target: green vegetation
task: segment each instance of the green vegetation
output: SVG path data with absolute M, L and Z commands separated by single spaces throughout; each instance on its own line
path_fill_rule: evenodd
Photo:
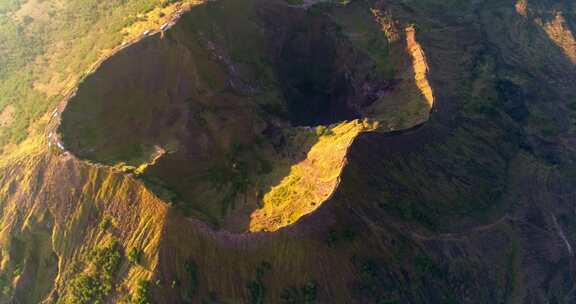
M 37 1 L 11 0 L 0 3 L 0 39 L 3 43 L 0 52 L 0 114 L 10 104 L 16 109 L 9 127 L 2 128 L 0 122 L 0 148 L 8 143 L 18 142 L 26 138 L 29 126 L 37 121 L 40 116 L 47 113 L 62 100 L 63 96 L 99 58 L 102 51 L 119 45 L 124 37 L 123 29 L 138 21 L 138 15 L 151 10 L 160 3 L 168 3 L 157 0 L 138 0 L 124 1 L 102 0 L 77 0 L 63 1 L 49 0 Z
M 508 254 L 508 258 L 506 261 L 506 266 L 507 272 L 503 277 L 502 281 L 502 285 L 504 290 L 503 294 L 503 298 L 511 302 L 517 295 L 520 279 L 518 276 L 520 271 L 520 252 L 521 248 L 519 246 L 518 241 L 514 240 L 512 244 Z
M 8 297 L 11 293 L 12 292 L 12 288 L 9 276 L 4 272 L 0 272 L 0 298 L 4 297 Z
M 555 121 L 550 117 L 543 112 L 538 110 L 533 110 L 530 114 L 528 121 L 534 129 L 542 135 L 546 137 L 554 137 L 559 135 L 561 130 L 559 128 L 556 121 Z
M 221 215 L 224 216 L 229 210 L 234 208 L 234 203 L 237 196 L 245 193 L 250 185 L 248 166 L 243 160 L 245 158 L 257 154 L 255 150 L 245 148 L 243 145 L 235 144 L 232 148 L 226 155 L 222 165 L 217 165 L 214 167 L 209 169 L 205 178 L 210 183 L 217 189 L 228 189 L 228 193 L 222 200 Z
M 292 287 L 286 288 L 282 291 L 281 298 L 281 303 L 290 304 L 311 304 L 316 303 L 317 297 L 317 285 L 315 281 L 311 281 L 304 285 L 299 287 Z
M 189 281 L 188 289 L 186 291 L 187 296 L 189 299 L 193 299 L 196 295 L 198 293 L 199 285 L 198 270 L 197 266 L 195 262 L 191 260 L 187 262 L 185 267 L 188 275 Z
M 130 299 L 130 304 L 152 304 L 151 291 L 151 285 L 149 281 L 144 280 L 140 280 L 137 285 L 136 290 L 132 296 L 131 301 Z
M 363 47 L 344 34 L 331 15 L 343 7 L 330 5 L 315 8 L 319 14 L 289 8 L 281 3 L 225 0 L 197 6 L 183 16 L 175 26 L 163 36 L 153 36 L 108 60 L 98 71 L 86 78 L 62 115 L 61 135 L 69 150 L 79 158 L 133 171 L 162 199 L 174 203 L 185 215 L 199 218 L 216 226 L 233 225 L 234 230 L 275 230 L 290 224 L 319 207 L 336 188 L 348 149 L 358 135 L 378 129 L 378 120 L 359 119 L 361 108 L 384 90 L 395 90 L 392 79 L 382 74 L 377 61 L 390 56 L 377 49 L 372 53 L 379 54 L 379 59 L 366 53 Z M 372 19 L 368 6 L 351 7 L 351 16 L 339 16 L 344 19 L 369 17 L 358 31 L 369 31 L 381 48 L 388 47 L 378 24 Z M 226 221 L 241 200 L 250 208 L 259 208 L 251 219 Z M 385 107 L 370 112 L 403 113 L 405 109 L 394 105 L 393 109 Z M 422 115 L 406 114 L 419 120 L 427 118 L 427 106 L 417 105 Z M 184 93 L 179 93 L 176 85 L 183 77 L 190 80 Z M 286 33 L 281 44 L 272 30 Z M 289 139 L 291 133 L 305 138 L 301 141 Z M 298 12 L 290 18 L 276 18 L 276 16 Z M 291 126 L 311 126 L 316 136 L 307 128 L 295 128 Z M 402 81 L 414 82 L 411 76 Z M 411 68 L 408 63 L 402 70 Z
M 290 5 L 303 5 L 305 3 L 304 0 L 284 0 Z
M 326 238 L 326 244 L 330 247 L 335 247 L 338 245 L 342 244 L 346 244 L 346 245 L 358 238 L 358 237 L 357 233 L 353 230 L 351 229 L 347 229 L 339 230 L 332 229 L 328 232 L 328 236 Z
M 263 22 L 239 0 L 210 2 L 192 18 L 183 17 L 184 28 L 174 27 L 163 38 L 151 37 L 134 48 L 178 41 L 178 48 L 190 43 L 190 58 L 169 50 L 154 49 L 153 56 L 166 53 L 169 60 L 191 64 L 182 69 L 169 69 L 143 81 L 153 83 L 176 75 L 190 81 L 194 96 L 157 121 L 163 122 L 136 129 L 143 114 L 153 118 L 170 103 L 151 96 L 148 108 L 120 93 L 110 112 L 121 116 L 102 115 L 93 120 L 79 114 L 70 126 L 79 130 L 85 124 L 95 123 L 85 135 L 89 145 L 96 136 L 112 137 L 127 128 L 129 134 L 145 129 L 146 146 L 118 136 L 111 143 L 126 144 L 112 160 L 150 161 L 156 143 L 169 153 L 162 154 L 158 166 L 150 166 L 141 174 L 147 186 L 156 182 L 155 193 L 191 206 L 189 215 L 217 220 L 236 203 L 248 209 L 254 207 L 254 197 L 275 196 L 264 202 L 260 230 L 289 225 L 330 197 L 319 217 L 312 216 L 293 229 L 272 234 L 234 235 L 191 222 L 150 195 L 140 183 L 79 162 L 53 157 L 29 158 L 0 171 L 0 190 L 7 198 L 0 222 L 15 236 L 1 235 L 2 265 L 0 288 L 6 297 L 25 304 L 27 297 L 15 294 L 36 286 L 53 288 L 61 303 L 102 303 L 122 299 L 134 303 L 166 302 L 163 296 L 190 302 L 223 303 L 249 302 L 321 303 L 514 303 L 534 297 L 549 298 L 551 303 L 571 303 L 570 256 L 550 222 L 553 218 L 571 241 L 576 234 L 572 207 L 574 178 L 573 133 L 567 133 L 565 107 L 575 111 L 573 96 L 564 73 L 548 73 L 549 66 L 564 67 L 553 52 L 542 52 L 538 45 L 515 40 L 531 20 L 496 22 L 491 13 L 501 5 L 513 12 L 514 6 L 493 0 L 473 2 L 475 11 L 454 19 L 468 8 L 462 0 L 382 1 L 402 26 L 411 23 L 417 24 L 420 42 L 430 56 L 430 81 L 441 100 L 429 123 L 407 134 L 364 134 L 340 132 L 336 127 L 290 128 L 288 132 L 279 132 L 290 119 L 285 106 L 277 106 L 275 96 L 262 110 L 258 105 L 278 91 L 261 48 L 261 23 L 277 21 L 269 30 L 278 38 L 283 18 L 292 20 L 296 14 L 335 17 L 341 25 L 337 32 L 361 46 L 356 52 L 367 52 L 380 69 L 397 75 L 396 61 L 376 58 L 389 47 L 377 32 L 363 1 L 354 1 L 354 10 L 334 13 L 339 7 L 325 6 L 285 16 L 272 6 L 261 9 L 259 15 L 271 8 L 270 19 Z M 91 247 L 110 235 L 124 238 L 122 243 L 144 245 L 153 262 L 145 268 L 122 265 L 122 248 L 115 241 L 91 251 Z M 312 67 L 296 68 L 289 74 L 303 74 L 301 93 L 307 91 L 325 98 L 331 82 L 323 61 L 316 72 Z M 36 251 L 34 222 L 28 214 L 45 206 L 56 220 L 43 223 L 48 251 Z M 27 29 L 37 26 L 44 16 L 28 12 L 6 15 L 23 23 L 22 41 L 27 39 Z M 291 56 L 317 32 L 305 28 L 289 51 Z M 550 58 L 550 65 L 531 66 L 534 57 L 521 53 L 524 48 Z M 142 265 L 142 247 L 126 250 L 127 261 Z M 135 118 L 132 128 L 113 126 L 109 134 L 99 129 L 127 118 Z M 251 81 L 232 88 L 233 69 Z M 29 90 L 48 92 L 51 76 Z M 162 285 L 136 279 L 150 274 L 162 278 Z M 111 11 L 98 13 L 115 15 L 116 5 L 127 5 L 129 1 L 108 2 Z M 3 1 L 0 10 L 18 10 L 18 2 Z M 93 114 L 102 104 L 86 103 L 78 106 Z M 187 135 L 171 142 L 175 135 L 162 133 L 181 129 Z M 112 65 L 113 71 L 101 80 L 125 71 L 125 66 Z M 223 53 L 206 54 L 211 40 Z M 337 60 L 347 72 L 357 61 Z M 184 265 L 173 262 L 189 256 L 201 257 Z M 102 214 L 117 214 L 118 224 L 112 229 L 112 220 Z M 97 21 L 93 29 L 103 35 L 108 31 Z M 54 278 L 37 271 L 54 267 Z M 384 85 L 384 95 L 395 86 L 393 81 Z M 160 97 L 173 93 L 153 87 Z M 301 141 L 291 139 L 290 133 L 308 137 Z M 198 124 L 193 133 L 179 127 Z M 255 264 L 262 260 L 274 261 L 274 273 L 268 263 Z M 193 113 L 185 120 L 176 119 L 182 113 Z M 325 189 L 320 198 L 310 189 Z M 251 99 L 250 95 L 259 90 L 267 92 Z M 364 81 L 364 74 L 346 73 Z M 497 40 L 513 40 L 512 47 Z M 163 279 L 181 275 L 171 283 Z M 322 42 L 311 49 L 322 49 Z M 229 62 L 240 63 L 230 69 Z
M 102 220 L 99 225 L 99 229 L 103 231 L 107 231 L 109 229 L 113 227 L 113 218 L 109 216 L 104 216 Z
M 489 277 L 476 271 L 480 266 L 473 260 L 456 258 L 443 262 L 438 262 L 426 253 L 412 246 L 408 251 L 408 256 L 402 257 L 403 261 L 410 260 L 414 262 L 412 267 L 404 263 L 400 267 L 409 277 L 392 272 L 390 268 L 396 268 L 386 264 L 379 260 L 372 257 L 363 258 L 353 257 L 354 262 L 360 274 L 360 278 L 355 284 L 355 297 L 363 302 L 386 303 L 402 303 L 406 298 L 418 303 L 460 303 L 464 294 L 472 293 L 475 288 L 479 288 L 478 281 L 494 287 L 498 286 L 495 278 Z M 483 299 L 490 299 L 490 293 L 480 290 L 479 297 Z
M 133 264 L 134 265 L 142 265 L 142 264 L 144 261 L 144 253 L 143 249 L 134 247 L 130 250 L 127 256 L 129 262 Z
M 73 277 L 66 289 L 66 293 L 62 298 L 60 302 L 63 304 L 95 304 L 104 303 L 106 296 L 112 292 L 115 285 L 115 276 L 121 262 L 122 256 L 119 243 L 116 241 L 110 241 L 107 245 L 96 249 L 89 254 L 87 258 L 87 264 L 84 270 Z
M 388 273 L 386 266 L 379 264 L 374 258 L 362 258 L 354 256 L 352 259 L 353 264 L 356 266 L 360 274 L 360 277 L 354 285 L 352 293 L 353 293 L 354 297 L 362 302 L 371 303 L 393 303 L 400 299 L 401 287 L 396 277 L 392 274 Z
M 419 253 L 414 259 L 414 263 L 415 271 L 422 274 L 426 274 L 431 276 L 434 278 L 440 278 L 443 276 L 443 272 L 430 256 L 423 253 Z
M 263 262 L 257 266 L 256 271 L 256 275 L 255 279 L 249 282 L 246 287 L 248 291 L 249 301 L 250 304 L 261 304 L 265 303 L 266 288 L 264 284 L 264 278 L 265 274 L 271 271 L 271 265 L 267 262 Z
M 370 11 L 370 5 L 364 1 L 356 1 L 343 8 L 337 5 L 330 11 L 339 25 L 340 33 L 349 39 L 354 42 L 355 46 L 368 54 L 375 63 L 380 73 L 387 79 L 394 79 L 397 75 L 399 68 L 399 59 L 395 58 L 398 54 L 391 53 L 392 41 L 388 41 L 386 35 L 382 32 L 382 28 L 378 23 L 374 22 L 374 17 Z

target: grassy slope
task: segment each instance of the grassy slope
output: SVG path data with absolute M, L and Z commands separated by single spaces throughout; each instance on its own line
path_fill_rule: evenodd
M 47 156 L 12 166 L 3 168 L 3 172 L 16 172 L 20 168 L 27 173 L 22 176 L 18 174 L 3 175 L 2 185 L 18 185 L 17 189 L 2 188 L 3 215 L 2 226 L 13 230 L 2 235 L 2 274 L 5 278 L 3 301 L 14 295 L 16 300 L 26 303 L 36 303 L 43 299 L 57 300 L 55 292 L 65 298 L 71 291 L 74 279 L 80 276 L 83 270 L 82 264 L 89 260 L 90 254 L 95 248 L 102 248 L 112 240 L 118 240 L 121 257 L 117 270 L 111 278 L 114 297 L 126 296 L 134 289 L 139 279 L 149 279 L 157 262 L 157 249 L 166 210 L 166 206 L 141 186 L 119 175 L 109 174 L 107 170 L 80 166 L 72 160 L 65 161 L 60 158 Z M 143 249 L 142 265 L 130 264 L 125 257 L 132 248 Z M 50 194 L 47 201 L 43 195 L 43 191 Z M 39 182 L 44 184 L 44 191 L 39 186 Z M 96 273 L 104 270 L 97 268 Z M 64 183 L 70 187 L 61 187 Z M 114 291 L 118 286 L 119 292 Z
M 427 100 L 422 93 L 422 89 L 417 86 L 415 68 L 419 65 L 426 65 L 425 59 L 416 65 L 411 57 L 414 52 L 408 44 L 407 34 L 411 24 L 399 21 L 386 9 L 378 10 L 365 1 L 356 1 L 347 5 L 345 9 L 334 9 L 331 13 L 336 21 L 341 25 L 343 33 L 358 47 L 374 60 L 380 73 L 388 79 L 398 82 L 398 87 L 364 110 L 364 115 L 378 119 L 387 123 L 381 128 L 385 131 L 391 129 L 396 130 L 406 128 L 420 123 L 428 119 L 428 113 L 434 99 L 431 91 Z M 415 51 L 425 55 L 426 51 L 416 47 Z M 419 75 L 422 79 L 426 79 L 426 75 Z M 413 31 L 414 36 L 418 36 L 417 31 Z M 431 88 L 426 84 L 427 89 Z
M 314 140 L 314 144 L 310 147 L 305 159 L 291 166 L 289 174 L 283 177 L 280 182 L 263 195 L 262 202 L 262 207 L 253 212 L 250 216 L 250 231 L 275 231 L 281 228 L 297 222 L 303 216 L 311 213 L 319 207 L 334 193 L 340 182 L 340 176 L 345 165 L 349 149 L 353 142 L 360 133 L 372 131 L 378 128 L 378 123 L 374 122 L 356 120 L 325 128 L 321 126 L 316 128 L 316 134 L 309 136 Z M 274 171 L 270 174 L 274 177 Z
M 121 5 L 98 1 L 91 3 L 76 1 L 63 3 L 59 1 L 44 1 L 40 4 L 30 1 L 20 9 L 20 1 L 4 2 L 0 17 L 3 26 L 0 34 L 7 45 L 2 50 L 2 57 L 0 77 L 2 81 L 1 91 L 3 96 L 0 108 L 12 104 L 17 110 L 15 117 L 9 128 L 5 127 L 1 131 L 2 145 L 22 141 L 27 135 L 27 127 L 49 108 L 57 104 L 62 95 L 76 82 L 78 78 L 100 55 L 100 51 L 117 45 L 123 38 L 120 30 L 135 21 L 135 14 L 154 7 L 154 1 L 136 1 L 127 5 Z M 85 35 L 90 32 L 108 33 L 101 36 Z
M 84 1 L 31 1 L 21 6 L 18 0 L 0 3 L 0 35 L 5 43 L 1 50 L 0 86 L 3 93 L 0 106 L 15 109 L 2 126 L 0 132 L 0 142 L 3 147 L 2 168 L 2 195 L 3 221 L 1 281 L 2 285 L 2 302 L 12 297 L 25 303 L 35 303 L 51 295 L 53 287 L 59 288 L 61 294 L 67 282 L 76 272 L 70 265 L 79 260 L 107 236 L 107 232 L 93 222 L 108 217 L 90 207 L 100 195 L 95 192 L 71 204 L 70 197 L 55 199 L 59 190 L 55 189 L 48 198 L 58 200 L 64 205 L 45 205 L 46 200 L 37 201 L 33 193 L 41 189 L 39 184 L 50 180 L 57 183 L 53 174 L 45 180 L 42 174 L 56 172 L 55 168 L 47 166 L 44 136 L 45 127 L 53 123 L 46 112 L 52 113 L 52 109 L 100 58 L 110 53 L 110 48 L 117 46 L 120 42 L 134 39 L 140 35 L 139 28 L 156 27 L 163 22 L 161 15 L 167 16 L 175 9 L 174 5 L 163 5 L 156 1 L 133 1 L 122 4 L 98 1 L 91 3 Z M 148 246 L 147 252 L 153 252 L 155 245 L 147 245 L 150 231 L 143 234 L 135 233 L 130 246 Z M 147 278 L 151 273 L 136 269 L 127 275 L 134 285 L 138 278 Z M 69 184 L 75 194 L 91 192 L 68 179 L 64 184 Z M 61 176 L 78 177 L 76 169 L 87 173 L 75 165 Z M 116 188 L 107 194 L 126 201 Z M 66 227 L 58 218 L 54 218 L 55 214 L 68 217 Z M 141 229 L 155 227 L 147 220 L 143 220 Z M 98 189 L 104 190 L 107 181 L 98 179 Z M 89 233 L 88 217 L 96 232 Z M 74 211 L 72 206 L 86 206 Z M 79 243 L 85 243 L 85 248 L 78 247 Z M 153 253 L 148 263 L 153 264 Z M 138 201 L 147 201 L 139 196 Z M 53 211 L 59 208 L 63 213 Z
M 0 101 L 0 109 L 12 108 L 9 123 L 0 125 L 0 145 L 3 149 L 3 155 L 9 156 L 16 153 L 27 145 L 23 141 L 42 134 L 49 122 L 46 114 L 50 113 L 100 59 L 109 55 L 114 47 L 125 41 L 132 41 L 139 37 L 142 29 L 157 28 L 175 9 L 175 5 L 168 1 L 151 1 L 146 0 L 117 3 L 102 1 L 42 1 L 30 0 L 24 5 L 19 1 L 4 2 L 0 11 L 0 35 L 5 43 L 1 50 L 0 91 L 3 97 Z M 196 1 L 183 1 L 187 3 Z

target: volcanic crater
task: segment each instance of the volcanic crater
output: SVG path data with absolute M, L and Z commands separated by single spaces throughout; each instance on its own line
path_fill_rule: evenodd
M 415 39 L 414 29 L 383 18 L 373 11 L 364 27 L 339 22 L 340 7 L 336 5 L 320 5 L 307 9 L 288 6 L 284 1 L 226 0 L 196 6 L 184 14 L 172 28 L 146 37 L 113 55 L 83 81 L 63 112 L 59 132 L 68 150 L 80 159 L 107 165 L 141 180 L 160 197 L 188 216 L 204 220 L 216 228 L 237 232 L 274 231 L 294 223 L 320 206 L 337 188 L 348 150 L 358 135 L 364 132 L 396 130 L 411 127 L 426 120 L 430 111 L 432 94 L 426 80 L 427 69 L 424 52 Z

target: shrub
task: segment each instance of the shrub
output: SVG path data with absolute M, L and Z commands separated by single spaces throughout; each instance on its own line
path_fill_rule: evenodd
M 294 287 L 286 288 L 282 291 L 281 296 L 281 302 L 289 304 L 309 304 L 316 303 L 317 291 L 317 285 L 315 281 L 311 281 L 306 284 L 302 286 L 298 287 Z
M 122 256 L 120 251 L 120 247 L 117 241 L 113 241 L 102 248 L 96 249 L 90 253 L 88 257 L 89 267 L 85 267 L 85 272 L 79 274 L 71 280 L 69 285 L 63 298 L 63 303 L 78 304 L 99 304 L 104 302 L 104 298 L 111 292 L 114 286 L 114 278 L 119 267 Z
M 109 229 L 113 225 L 112 218 L 108 216 L 105 216 L 99 224 L 99 229 L 104 231 Z
M 189 276 L 190 280 L 189 289 L 189 293 L 190 297 L 194 297 L 196 294 L 198 290 L 198 271 L 196 263 L 194 261 L 190 261 L 186 263 L 186 270 Z
M 120 250 L 120 245 L 116 240 L 112 241 L 104 247 L 93 251 L 90 259 L 96 269 L 101 270 L 104 275 L 110 277 L 114 275 L 119 267 L 122 256 Z
M 266 289 L 263 280 L 264 275 L 271 270 L 271 264 L 267 262 L 263 262 L 256 268 L 256 278 L 248 283 L 246 287 L 248 289 L 249 299 L 249 303 L 254 304 L 263 304 L 265 296 Z
M 140 280 L 137 285 L 136 290 L 131 299 L 131 304 L 152 304 L 150 288 L 150 282 L 145 280 Z
M 141 248 L 132 248 L 128 254 L 127 259 L 128 257 L 129 262 L 135 265 L 139 265 L 143 262 L 144 252 Z

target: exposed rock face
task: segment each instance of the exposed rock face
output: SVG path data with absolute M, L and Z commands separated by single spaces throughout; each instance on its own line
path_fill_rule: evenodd
M 434 101 L 434 97 L 432 87 L 428 81 L 427 76 L 429 69 L 427 61 L 426 56 L 422 47 L 416 39 L 416 28 L 410 26 L 405 29 L 406 33 L 406 42 L 408 51 L 412 58 L 412 63 L 414 71 L 414 75 L 416 84 L 421 93 L 425 98 L 428 103 L 429 107 L 432 108 Z
M 381 29 L 385 34 L 387 39 L 391 42 L 395 42 L 400 39 L 400 35 L 398 27 L 390 12 L 388 11 L 383 12 L 383 11 L 376 9 L 370 9 L 377 22 L 381 25 Z
M 556 12 L 553 17 L 553 19 L 549 21 L 545 21 L 539 18 L 536 19 L 536 23 L 540 25 L 545 31 L 552 41 L 553 41 L 563 50 L 565 54 L 570 60 L 574 64 L 576 64 L 576 41 L 573 34 L 561 12 Z

